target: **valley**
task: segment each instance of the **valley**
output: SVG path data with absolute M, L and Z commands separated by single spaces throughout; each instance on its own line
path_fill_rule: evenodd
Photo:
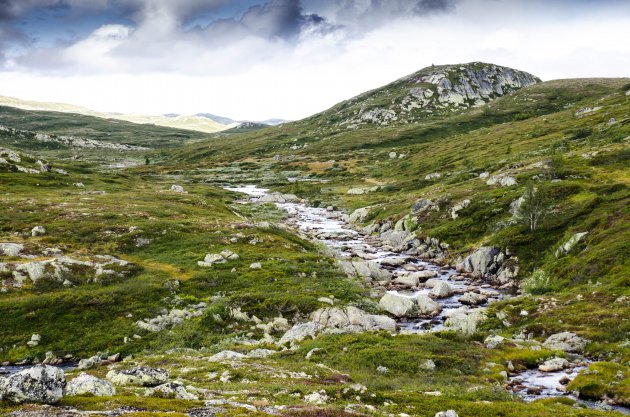
M 0 416 L 306 416 L 627 416 L 630 403 L 630 317 L 629 204 L 630 79 L 577 79 L 544 82 L 525 72 L 478 62 L 463 65 L 433 66 L 301 121 L 216 135 L 84 116 L 0 107 L 0 133 L 0 361 Z M 29 390 L 24 373 L 42 372 L 43 388 Z

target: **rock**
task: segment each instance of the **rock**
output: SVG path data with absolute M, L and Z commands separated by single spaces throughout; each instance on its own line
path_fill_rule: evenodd
M 171 399 L 176 399 L 194 401 L 198 400 L 200 398 L 196 395 L 192 394 L 187 391 L 185 387 L 182 382 L 177 381 L 169 382 L 152 388 L 145 391 L 144 395 L 148 397 L 155 397 Z
M 278 352 L 268 349 L 254 349 L 247 354 L 247 357 L 252 358 L 265 358 L 274 354 Z
M 424 179 L 427 180 L 437 179 L 441 178 L 442 174 L 438 172 L 434 172 L 434 173 L 427 174 Z
M 34 334 L 30 337 L 32 338 L 27 342 L 27 345 L 31 347 L 35 347 L 38 346 L 41 340 L 41 335 L 38 334 Z
M 334 305 L 334 301 L 330 298 L 326 297 L 319 297 L 318 300 L 319 302 L 331 305 Z
M 250 265 L 250 269 L 260 269 L 262 268 L 262 264 L 260 262 L 256 262 L 251 264 Z
M 513 186 L 517 184 L 517 179 L 512 176 L 511 176 L 504 174 L 501 174 L 494 176 L 487 180 L 486 184 L 489 185 L 498 185 L 502 187 L 506 187 Z
M 437 206 L 436 207 L 432 201 L 432 200 L 424 198 L 417 200 L 412 207 L 412 213 L 415 214 L 421 213 L 425 211 L 432 210 L 434 210 Z
M 369 314 L 353 306 L 349 306 L 344 309 L 333 307 L 326 308 L 315 311 L 311 316 L 311 321 L 321 325 L 324 332 L 333 333 L 354 333 L 358 332 L 383 330 L 392 331 L 396 331 L 396 324 L 394 320 L 385 316 Z
M 436 413 L 435 417 L 458 417 L 458 414 L 454 411 L 456 410 L 447 410 L 449 411 L 445 411 Z
M 490 175 L 490 173 L 488 172 L 483 172 L 479 174 L 479 178 L 482 179 L 488 178 Z
M 416 287 L 419 285 L 419 281 L 418 277 L 413 274 L 409 274 L 407 275 L 399 276 L 393 280 L 393 283 L 402 285 L 410 287 Z
M 399 155 L 395 152 L 390 152 L 388 155 L 390 159 L 396 159 L 398 156 Z
M 495 348 L 505 341 L 505 338 L 501 336 L 496 335 L 492 335 L 487 337 L 484 341 L 485 346 L 489 349 L 493 349 Z
M 446 298 L 450 297 L 453 293 L 451 286 L 447 283 L 443 281 L 438 281 L 433 287 L 429 294 L 433 297 L 436 298 Z
M 31 402 L 49 404 L 53 404 L 58 402 L 62 399 L 65 382 L 65 375 L 62 369 L 46 365 L 38 365 L 31 368 L 23 370 L 6 378 L 0 378 L 0 398 L 4 400 L 19 403 Z
M 345 273 L 349 276 L 354 277 L 368 278 L 377 281 L 387 281 L 391 279 L 392 275 L 389 271 L 382 269 L 378 263 L 372 261 L 355 260 L 351 261 L 341 261 L 339 264 L 344 273 Z
M 235 253 L 229 250 L 225 249 L 219 253 L 224 259 L 229 260 L 237 260 L 241 257 Z
M 564 369 L 568 367 L 569 363 L 566 359 L 562 358 L 553 358 L 544 362 L 543 364 L 539 365 L 538 369 L 543 372 L 553 372 L 558 371 Z
M 419 368 L 427 371 L 431 371 L 435 370 L 436 366 L 436 365 L 433 360 L 429 359 L 427 359 L 427 360 L 420 364 Z
M 365 208 L 360 208 L 356 210 L 352 213 L 350 214 L 349 221 L 352 223 L 363 223 L 369 214 L 371 208 L 367 207 L 363 207 Z
M 378 373 L 385 374 L 387 374 L 389 371 L 390 370 L 386 367 L 381 365 L 378 365 L 376 369 Z
M 467 272 L 472 274 L 476 277 L 483 277 L 495 274 L 499 271 L 505 259 L 505 255 L 497 247 L 491 247 L 485 246 L 479 248 L 456 266 L 458 270 Z
M 170 189 L 172 192 L 185 194 L 187 193 L 182 186 L 178 185 L 172 185 Z
M 465 199 L 451 208 L 451 218 L 454 220 L 458 218 L 459 216 L 458 212 L 470 206 L 471 202 L 469 199 Z
M 85 373 L 82 373 L 67 383 L 64 394 L 68 396 L 75 396 L 88 394 L 93 396 L 102 397 L 107 397 L 114 396 L 116 392 L 114 385 L 108 381 L 94 377 Z
M 441 305 L 433 300 L 429 297 L 423 294 L 416 296 L 415 298 L 418 308 L 418 315 L 424 317 L 433 317 L 439 314 L 441 310 Z
M 331 399 L 326 395 L 325 391 L 320 391 L 322 392 L 314 392 L 310 394 L 305 395 L 304 397 L 304 401 L 308 403 L 315 404 L 325 404 Z
M 214 355 L 207 360 L 213 362 L 218 362 L 237 361 L 246 358 L 247 356 L 241 353 L 229 350 L 225 350 Z
M 42 226 L 35 226 L 31 231 L 31 236 L 35 237 L 40 236 L 42 236 L 46 234 L 46 229 Z
M 281 345 L 288 343 L 295 342 L 299 342 L 307 338 L 314 338 L 316 335 L 323 327 L 321 324 L 313 322 L 306 322 L 308 323 L 297 324 L 287 331 L 281 338 L 278 343 Z
M 471 309 L 465 306 L 449 312 L 448 317 L 445 322 L 444 325 L 464 334 L 472 334 L 476 332 L 478 325 L 486 319 L 486 308 L 477 308 Z
M 556 250 L 555 255 L 557 257 L 568 254 L 578 243 L 584 239 L 588 232 L 580 232 L 582 233 L 577 233 L 573 235 L 570 239 L 563 244 Z
M 101 365 L 102 361 L 101 357 L 99 356 L 93 356 L 93 357 L 86 359 L 81 359 L 77 367 L 78 370 L 88 369 Z
M 108 380 L 117 385 L 130 385 L 150 387 L 160 385 L 165 383 L 168 381 L 169 375 L 166 370 L 159 368 L 135 367 L 127 370 L 113 370 L 109 371 L 106 377 Z
M 384 310 L 397 317 L 417 317 L 418 313 L 418 306 L 414 299 L 396 294 L 391 293 L 387 293 L 379 300 L 379 306 Z
M 584 349 L 586 347 L 587 341 L 584 339 L 571 332 L 564 332 L 550 335 L 543 343 L 544 347 L 551 350 L 559 350 L 571 353 L 581 353 Z
M 24 249 L 24 245 L 20 244 L 12 243 L 0 243 L 0 255 L 6 256 L 9 257 L 16 257 L 20 255 L 20 254 Z
M 477 305 L 482 304 L 486 302 L 488 298 L 486 295 L 473 292 L 466 292 L 459 300 L 462 304 L 469 305 Z

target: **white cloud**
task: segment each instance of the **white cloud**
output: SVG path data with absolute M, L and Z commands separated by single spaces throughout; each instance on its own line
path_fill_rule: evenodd
M 442 14 L 391 16 L 358 35 L 355 27 L 348 26 L 347 9 L 335 9 L 325 4 L 315 11 L 326 16 L 335 28 L 304 24 L 294 39 L 259 34 L 262 27 L 235 20 L 219 22 L 207 28 L 182 33 L 178 17 L 163 7 L 145 10 L 135 29 L 119 25 L 106 25 L 74 44 L 36 52 L 23 62 L 20 69 L 0 73 L 1 94 L 36 100 L 68 102 L 106 111 L 157 113 L 186 113 L 211 112 L 244 119 L 263 119 L 274 117 L 297 119 L 325 109 L 337 102 L 432 64 L 487 61 L 528 71 L 545 79 L 572 77 L 628 76 L 630 53 L 626 44 L 630 15 L 609 10 L 577 14 L 563 20 L 544 4 L 532 10 L 521 4 L 497 1 L 480 8 L 479 0 L 461 0 L 454 13 Z M 57 62 L 56 73 L 42 70 L 42 63 Z M 345 6 L 365 7 L 370 1 L 349 0 Z M 267 15 L 265 19 L 282 19 L 284 15 Z M 197 2 L 189 1 L 187 7 L 193 8 Z

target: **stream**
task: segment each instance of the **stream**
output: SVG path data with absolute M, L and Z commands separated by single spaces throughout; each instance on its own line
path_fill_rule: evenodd
M 442 311 L 438 316 L 428 319 L 399 319 L 398 323 L 401 333 L 418 333 L 443 330 L 444 326 L 445 314 L 464 305 L 459 300 L 462 294 L 468 291 L 476 291 L 488 296 L 488 301 L 480 306 L 505 298 L 505 293 L 489 285 L 476 282 L 461 276 L 452 268 L 444 268 L 402 253 L 397 253 L 384 249 L 378 238 L 365 235 L 353 229 L 347 221 L 347 215 L 339 211 L 310 206 L 302 202 L 275 202 L 276 206 L 286 211 L 289 215 L 285 222 L 315 241 L 319 241 L 335 251 L 341 259 L 350 259 L 355 257 L 376 262 L 395 276 L 407 274 L 411 270 L 433 270 L 437 272 L 435 279 L 448 283 L 454 291 L 454 296 L 435 300 L 442 306 Z M 583 364 L 583 358 L 578 358 L 575 365 L 562 371 L 550 372 L 543 372 L 537 369 L 531 369 L 512 375 L 507 382 L 514 393 L 527 401 L 543 398 L 565 396 L 591 408 L 602 407 L 602 404 L 582 400 L 565 392 L 563 383 L 577 376 L 578 372 L 586 368 Z M 228 190 L 245 194 L 250 198 L 238 202 L 243 204 L 254 203 L 261 198 L 270 195 L 269 190 L 252 185 L 223 187 Z M 428 294 L 431 289 L 423 288 L 416 291 L 389 290 L 389 292 L 411 297 L 420 294 Z M 603 406 L 626 414 L 630 414 L 628 408 Z

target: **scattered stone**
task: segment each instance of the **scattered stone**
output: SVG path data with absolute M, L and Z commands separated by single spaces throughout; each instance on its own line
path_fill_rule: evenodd
M 486 348 L 490 349 L 494 349 L 506 340 L 504 337 L 497 335 L 491 335 L 493 336 L 488 336 L 484 341 Z
M 223 362 L 238 361 L 247 357 L 247 356 L 241 353 L 229 350 L 225 350 L 214 355 L 207 360 L 213 362 Z
M 442 174 L 438 172 L 434 172 L 434 173 L 427 174 L 425 177 L 425 181 L 426 180 L 438 179 L 442 177 Z
M 459 300 L 462 304 L 469 305 L 478 305 L 482 304 L 486 302 L 488 298 L 486 295 L 473 292 L 466 292 Z
M 471 200 L 467 199 L 465 199 L 451 208 L 451 218 L 454 220 L 458 218 L 459 216 L 459 212 L 464 209 L 470 206 L 471 202 Z
M 417 303 L 411 298 L 392 293 L 387 293 L 379 300 L 379 306 L 384 310 L 397 317 L 413 317 L 418 315 L 417 311 L 418 307 Z
M 450 297 L 453 293 L 451 286 L 447 283 L 443 281 L 438 281 L 433 287 L 429 294 L 433 297 L 436 298 L 446 298 Z
M 114 386 L 111 382 L 89 375 L 85 373 L 82 373 L 67 383 L 64 393 L 68 396 L 75 396 L 88 394 L 99 397 L 108 397 L 116 395 L 116 390 Z
M 472 334 L 476 332 L 478 325 L 486 319 L 486 309 L 482 307 L 472 309 L 466 306 L 447 312 L 448 317 L 445 322 L 444 325 L 464 334 Z
M 304 401 L 308 403 L 321 405 L 322 404 L 326 404 L 330 399 L 328 395 L 323 390 L 319 392 L 314 392 L 310 394 L 305 395 L 304 397 Z
M 102 361 L 101 357 L 96 355 L 87 359 L 81 359 L 78 364 L 77 369 L 81 370 L 88 369 L 101 365 Z
M 262 264 L 259 262 L 255 262 L 250 265 L 250 269 L 260 269 L 262 268 Z
M 177 193 L 187 194 L 187 193 L 182 186 L 178 185 L 172 185 L 170 189 L 170 191 Z
M 517 179 L 512 176 L 511 176 L 504 174 L 501 174 L 494 176 L 487 180 L 486 184 L 489 185 L 498 185 L 502 187 L 506 187 L 513 186 L 517 184 Z
M 440 412 L 436 413 L 435 417 L 458 417 L 458 414 L 454 411 L 456 410 L 447 410 L 449 411 Z
M 365 208 L 360 208 L 356 210 L 352 213 L 350 214 L 349 221 L 352 223 L 363 223 L 369 214 L 371 208 L 367 207 L 363 207 Z
M 16 257 L 20 255 L 20 254 L 24 249 L 24 245 L 20 244 L 12 243 L 0 243 L 0 255 L 3 255 L 9 257 Z

